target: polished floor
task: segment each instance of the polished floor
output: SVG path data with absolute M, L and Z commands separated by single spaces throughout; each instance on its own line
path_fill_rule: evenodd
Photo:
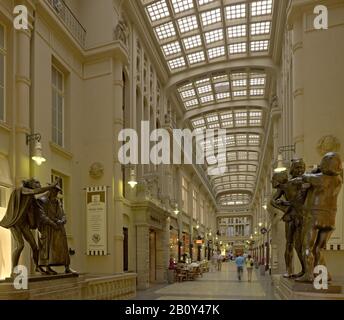
M 248 282 L 246 270 L 244 270 L 244 277 L 241 282 L 238 279 L 234 262 L 227 262 L 222 265 L 222 271 L 209 272 L 198 278 L 194 281 L 185 281 L 167 285 L 157 285 L 147 290 L 142 291 L 138 291 L 135 300 L 223 300 L 276 300 L 270 276 L 267 274 L 264 276 L 259 275 L 259 270 L 254 269 L 252 278 L 252 282 Z

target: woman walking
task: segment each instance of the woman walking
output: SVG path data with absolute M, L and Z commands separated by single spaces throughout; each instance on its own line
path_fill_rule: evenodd
M 251 256 L 252 255 L 248 255 L 248 256 L 246 260 L 246 266 L 248 277 L 248 282 L 251 282 L 252 280 L 252 273 L 254 265 L 254 261 Z

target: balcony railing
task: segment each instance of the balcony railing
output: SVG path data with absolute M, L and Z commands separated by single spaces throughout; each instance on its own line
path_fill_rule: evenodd
M 86 39 L 86 30 L 81 24 L 70 9 L 63 0 L 46 0 L 46 1 L 61 21 L 69 31 L 78 43 L 84 48 Z

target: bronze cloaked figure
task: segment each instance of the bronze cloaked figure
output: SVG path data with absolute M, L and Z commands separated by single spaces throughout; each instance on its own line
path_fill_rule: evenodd
M 315 266 L 320 265 L 326 266 L 323 252 L 329 239 L 335 228 L 335 223 L 337 207 L 337 200 L 343 181 L 343 172 L 342 163 L 340 157 L 337 153 L 331 152 L 325 155 L 322 160 L 319 169 L 317 173 L 306 174 L 303 178 L 304 182 L 310 184 L 304 207 L 304 219 L 302 236 L 303 240 L 303 257 L 306 269 L 303 277 L 296 279 L 297 281 L 314 282 L 314 270 Z M 328 280 L 332 279 L 328 272 Z
M 48 195 L 38 199 L 42 213 L 38 229 L 40 233 L 39 239 L 39 266 L 46 268 L 45 272 L 49 275 L 55 275 L 58 273 L 50 267 L 57 266 L 65 266 L 65 274 L 76 273 L 75 271 L 70 268 L 70 258 L 66 232 L 64 226 L 67 222 L 61 201 L 58 198 L 58 194 L 63 191 L 58 184 L 52 189 L 50 190 Z M 46 223 L 46 221 L 53 221 L 53 223 Z
M 301 277 L 305 272 L 305 266 L 302 253 L 302 236 L 303 214 L 303 206 L 307 193 L 307 189 L 304 184 L 302 178 L 305 172 L 305 162 L 301 159 L 292 160 L 290 171 L 291 179 L 288 180 L 288 175 L 286 171 L 274 174 L 273 179 L 273 187 L 277 189 L 271 201 L 272 206 L 284 212 L 282 219 L 285 223 L 286 246 L 285 253 L 285 260 L 287 272 L 283 276 L 288 278 L 293 277 Z M 296 251 L 302 268 L 301 272 L 295 275 L 292 274 L 293 266 L 293 253 L 294 247 Z M 284 195 L 285 200 L 281 199 Z
M 41 194 L 54 188 L 58 182 L 46 187 L 41 187 L 40 182 L 33 178 L 23 181 L 23 186 L 14 190 L 11 195 L 6 213 L 0 224 L 0 226 L 11 230 L 11 232 L 15 241 L 15 249 L 12 255 L 12 270 L 18 265 L 19 259 L 24 247 L 24 238 L 29 244 L 33 253 L 33 258 L 37 272 L 43 272 L 38 263 L 39 253 L 36 242 L 31 230 L 37 229 L 40 218 L 40 212 L 38 209 L 35 195 Z M 13 270 L 11 276 L 14 276 Z

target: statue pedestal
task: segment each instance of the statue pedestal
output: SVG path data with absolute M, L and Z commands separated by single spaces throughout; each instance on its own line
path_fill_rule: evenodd
M 136 295 L 136 273 L 124 273 L 122 274 L 105 275 L 75 274 L 67 274 L 30 276 L 28 280 L 28 290 L 18 290 L 14 288 L 13 279 L 9 278 L 0 282 L 0 300 L 99 300 L 97 299 L 105 300 L 128 299 Z
M 328 283 L 328 290 L 318 290 L 314 288 L 313 283 L 308 283 L 296 282 L 295 280 L 291 279 L 284 278 L 283 276 L 279 276 L 279 278 L 274 281 L 277 293 L 280 299 L 287 300 L 344 300 L 344 284 Z

